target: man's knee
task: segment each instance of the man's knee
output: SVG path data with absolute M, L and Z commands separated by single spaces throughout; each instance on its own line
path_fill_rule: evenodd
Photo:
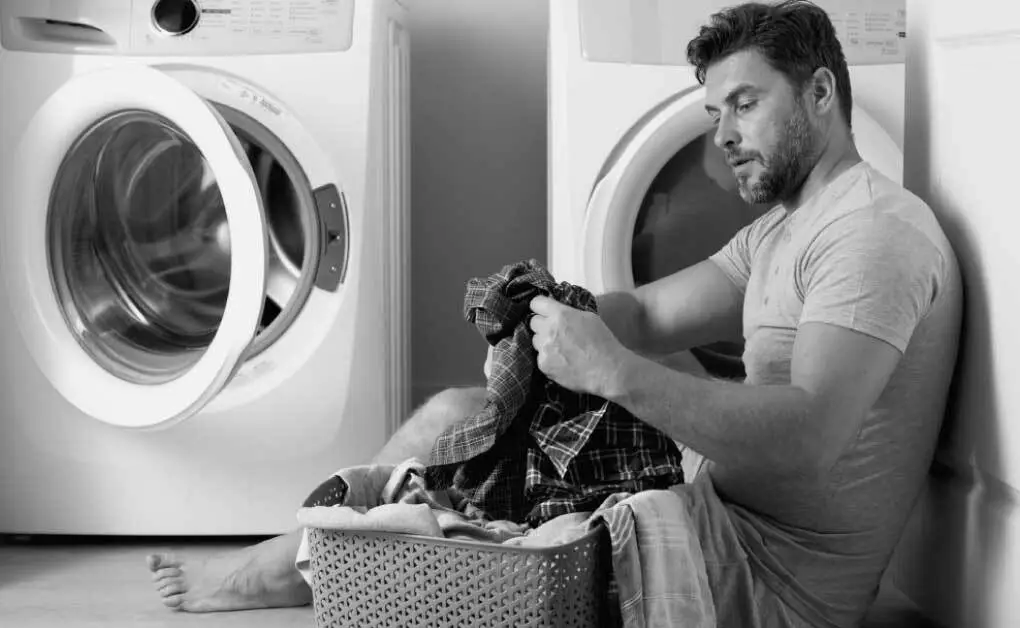
M 457 387 L 443 390 L 430 398 L 425 405 L 427 415 L 434 418 L 445 426 L 452 425 L 478 413 L 484 406 L 486 398 L 486 389 L 479 387 Z
M 397 464 L 409 458 L 414 457 L 424 461 L 428 460 L 435 439 L 446 429 L 476 414 L 485 406 L 485 390 L 480 388 L 453 388 L 441 392 L 428 399 L 404 424 L 390 439 L 372 461 L 378 464 Z

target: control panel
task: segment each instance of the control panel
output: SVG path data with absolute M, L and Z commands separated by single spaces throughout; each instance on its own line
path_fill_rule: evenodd
M 354 0 L 133 0 L 134 11 L 131 34 L 132 51 L 139 54 L 180 54 L 184 51 L 199 49 L 207 53 L 249 54 L 297 51 L 310 52 L 348 49 L 351 45 Z
M 686 45 L 709 20 L 710 16 L 728 6 L 740 3 L 734 0 L 578 0 L 581 44 L 584 57 L 592 61 L 687 66 Z M 814 0 L 829 15 L 850 65 L 890 64 L 905 63 L 906 0 Z
M 0 4 L 0 38 L 5 49 L 47 52 L 181 56 L 276 54 L 342 51 L 352 45 L 355 0 L 62 0 L 58 2 L 40 2 L 36 0 L 3 0 Z

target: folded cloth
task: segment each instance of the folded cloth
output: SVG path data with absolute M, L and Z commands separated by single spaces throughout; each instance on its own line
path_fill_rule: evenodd
M 525 535 L 504 541 L 504 545 L 523 547 L 541 548 L 565 545 L 576 541 L 589 532 L 587 521 L 592 513 L 588 512 L 576 512 L 561 515 L 546 522 L 536 528 L 529 529 Z
M 667 490 L 649 490 L 637 494 L 619 493 L 610 496 L 593 512 L 562 515 L 503 544 L 527 547 L 546 547 L 571 543 L 601 524 L 607 529 L 612 547 L 612 578 L 609 594 L 612 615 L 610 625 L 621 625 L 625 628 L 716 628 L 715 606 L 704 557 L 695 526 L 685 502 L 677 493 Z
M 613 582 L 612 595 L 618 603 L 619 617 L 624 628 L 655 628 L 659 627 L 716 628 L 715 605 L 700 542 L 692 519 L 682 499 L 671 490 L 650 490 L 633 495 L 622 493 L 610 496 L 591 516 L 586 523 L 589 528 L 603 524 L 608 530 L 612 545 Z
M 399 494 L 404 491 L 407 482 L 412 474 L 420 474 L 421 464 L 416 458 L 411 458 L 398 465 L 363 465 L 344 468 L 336 472 L 312 491 L 303 504 L 304 508 L 347 505 L 368 508 L 383 504 L 399 502 Z
M 298 522 L 306 526 L 340 529 L 367 529 L 361 526 L 367 525 L 374 529 L 410 533 L 425 533 L 435 536 L 462 537 L 499 542 L 523 534 L 527 530 L 526 526 L 507 521 L 493 521 L 480 509 L 468 503 L 460 510 L 453 507 L 445 491 L 431 491 L 426 488 L 423 476 L 425 465 L 413 458 L 398 465 L 375 465 L 351 467 L 338 471 L 311 494 L 297 514 Z M 324 492 L 331 496 L 329 506 L 320 499 Z
M 380 505 L 362 512 L 362 509 L 341 506 L 302 508 L 296 515 L 301 526 L 337 530 L 382 531 L 438 537 L 444 536 L 443 530 L 428 504 L 414 504 L 398 503 Z
M 609 494 L 665 488 L 683 482 L 682 457 L 675 443 L 660 431 L 634 418 L 624 408 L 592 395 L 574 393 L 547 379 L 536 367 L 530 327 L 530 300 L 537 295 L 549 296 L 571 307 L 594 312 L 598 309 L 594 296 L 582 288 L 566 283 L 556 284 L 550 274 L 535 260 L 505 266 L 500 272 L 485 279 L 471 279 L 464 302 L 464 314 L 494 348 L 484 409 L 476 415 L 444 431 L 434 443 L 426 475 L 430 490 L 447 489 L 455 506 L 470 502 L 494 518 L 522 522 L 536 526 L 566 513 L 593 511 Z

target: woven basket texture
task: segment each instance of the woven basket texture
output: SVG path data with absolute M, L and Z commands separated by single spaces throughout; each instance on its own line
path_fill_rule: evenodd
M 315 616 L 318 628 L 367 627 L 587 627 L 607 625 L 608 575 L 611 563 L 608 536 L 600 526 L 572 543 L 555 547 L 532 548 L 391 533 L 342 531 L 310 528 L 310 558 Z

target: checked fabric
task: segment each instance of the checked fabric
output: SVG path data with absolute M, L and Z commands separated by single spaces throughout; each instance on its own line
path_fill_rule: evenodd
M 595 510 L 608 496 L 622 491 L 634 493 L 650 489 L 664 489 L 682 482 L 681 454 L 675 443 L 662 432 L 634 418 L 626 409 L 596 396 L 571 392 L 545 377 L 537 367 L 530 323 L 530 299 L 542 294 L 576 309 L 597 312 L 596 300 L 587 290 L 565 282 L 557 284 L 549 272 L 533 259 L 504 267 L 498 274 L 469 281 L 464 303 L 464 315 L 494 348 L 485 406 L 478 414 L 444 431 L 435 441 L 425 476 L 430 490 L 446 490 L 459 508 L 470 504 L 483 510 L 488 516 L 536 526 L 562 514 Z

